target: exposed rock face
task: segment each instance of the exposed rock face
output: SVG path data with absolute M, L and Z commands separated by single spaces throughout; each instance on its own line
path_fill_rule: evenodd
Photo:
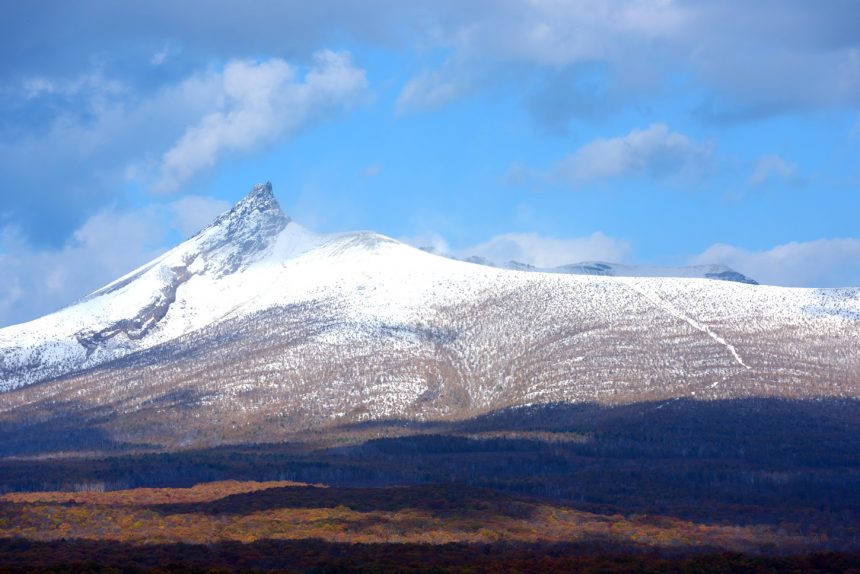
M 228 212 L 218 217 L 212 225 L 198 234 L 204 238 L 201 243 L 202 253 L 207 260 L 206 270 L 216 275 L 227 275 L 244 268 L 269 250 L 280 233 L 291 220 L 282 211 L 273 194 L 271 183 L 257 184 L 248 195 Z
M 427 420 L 464 418 L 513 406 L 554 402 L 630 403 L 680 398 L 713 399 L 744 397 L 860 397 L 860 290 L 789 289 L 696 278 L 625 277 L 516 271 L 442 258 L 370 232 L 319 236 L 302 228 L 282 213 L 268 185 L 262 185 L 203 231 L 155 261 L 71 307 L 30 323 L 0 331 L 0 424 L 72 424 L 95 428 L 121 442 L 175 445 L 208 444 L 241 440 L 273 440 L 289 432 L 335 424 L 387 419 Z

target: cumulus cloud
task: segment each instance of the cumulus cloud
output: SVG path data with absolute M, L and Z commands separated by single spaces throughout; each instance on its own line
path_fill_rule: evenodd
M 129 211 L 108 208 L 101 210 L 86 220 L 60 248 L 35 248 L 14 227 L 8 226 L 0 229 L 0 283 L 0 326 L 26 321 L 67 305 L 143 264 L 162 253 L 175 236 L 188 237 L 210 222 L 225 206 L 224 202 L 208 197 L 189 196 L 168 204 L 157 204 Z
M 765 284 L 802 287 L 829 287 L 860 286 L 860 238 L 842 238 L 787 243 L 765 250 L 748 250 L 725 244 L 713 245 L 692 260 L 692 264 L 724 264 Z
M 602 261 L 619 262 L 625 259 L 630 250 L 629 244 L 622 240 L 610 237 L 598 231 L 585 237 L 566 238 L 552 237 L 532 232 L 524 233 L 505 233 L 494 236 L 482 243 L 455 249 L 450 248 L 448 243 L 440 234 L 429 232 L 417 236 L 401 238 L 401 240 L 417 247 L 428 249 L 438 254 L 451 255 L 459 258 L 480 257 L 496 264 L 503 265 L 513 261 L 544 268 L 586 261 Z
M 221 75 L 220 109 L 208 114 L 197 123 L 187 129 L 182 136 L 162 157 L 160 175 L 154 187 L 158 191 L 174 191 L 200 171 L 212 168 L 224 154 L 251 150 L 270 142 L 283 135 L 292 133 L 326 113 L 348 107 L 358 99 L 368 86 L 364 71 L 352 65 L 349 54 L 324 51 L 316 54 L 313 65 L 302 80 L 296 80 L 296 70 L 283 60 L 275 59 L 258 63 L 250 61 L 230 61 Z
M 575 185 L 624 177 L 645 177 L 653 179 L 682 178 L 696 178 L 709 168 L 712 157 L 712 145 L 695 142 L 683 134 L 671 131 L 665 124 L 654 124 L 643 130 L 634 130 L 623 136 L 605 139 L 598 139 L 586 144 L 564 159 L 555 169 L 556 176 Z

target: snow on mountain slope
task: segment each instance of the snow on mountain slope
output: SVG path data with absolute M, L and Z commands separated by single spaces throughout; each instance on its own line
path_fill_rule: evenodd
M 469 416 L 511 406 L 551 401 L 620 403 L 678 398 L 860 396 L 860 291 L 781 288 L 699 278 L 639 278 L 519 271 L 483 266 L 437 256 L 370 232 L 321 235 L 306 231 L 282 213 L 268 185 L 263 185 L 194 237 L 149 264 L 57 313 L 0 332 L 0 420 L 93 416 L 124 441 L 219 442 L 230 436 L 268 440 L 283 430 L 370 419 L 404 418 L 421 420 Z
M 76 304 L 36 320 L 0 330 L 0 390 L 14 388 L 73 370 L 89 367 L 174 338 L 223 318 L 246 301 L 255 297 L 273 283 L 265 276 L 279 270 L 281 261 L 306 251 L 326 241 L 325 237 L 307 231 L 284 215 L 273 196 L 270 184 L 256 186 L 246 198 L 197 235 L 153 261 L 95 292 Z

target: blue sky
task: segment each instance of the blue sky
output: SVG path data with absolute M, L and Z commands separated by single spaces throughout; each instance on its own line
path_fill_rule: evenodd
M 116 2 L 85 0 L 9 4 L 0 30 L 0 325 L 27 320 L 69 303 L 154 256 L 195 231 L 261 181 L 271 180 L 283 208 L 297 221 L 319 231 L 369 229 L 456 255 L 475 254 L 548 266 L 585 260 L 670 265 L 722 262 L 765 283 L 793 286 L 860 285 L 860 4 L 854 1 L 556 0 L 317 2 Z

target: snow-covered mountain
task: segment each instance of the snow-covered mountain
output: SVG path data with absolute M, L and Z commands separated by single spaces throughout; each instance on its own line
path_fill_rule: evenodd
M 437 419 L 466 417 L 514 406 L 552 401 L 622 403 L 680 398 L 860 396 L 860 289 L 791 289 L 701 278 L 633 277 L 617 265 L 601 276 L 573 267 L 528 272 L 484 266 L 433 255 L 375 233 L 314 234 L 286 217 L 267 185 L 257 185 L 249 195 L 200 233 L 148 264 L 55 314 L 0 330 L 0 422 L 73 420 L 126 442 L 194 444 L 244 439 L 268 439 L 290 430 L 375 419 Z

